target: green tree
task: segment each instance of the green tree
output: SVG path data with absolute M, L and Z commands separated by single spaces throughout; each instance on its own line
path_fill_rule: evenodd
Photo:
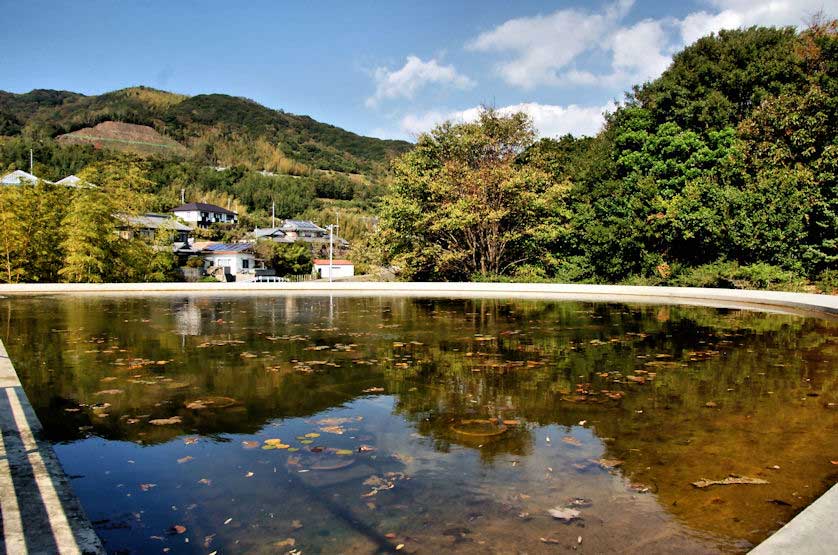
M 117 238 L 113 207 L 108 194 L 97 190 L 83 190 L 74 198 L 62 223 L 67 232 L 61 246 L 65 254 L 64 265 L 58 273 L 64 280 L 70 282 L 84 282 L 99 283 L 108 281 L 113 276 L 114 260 L 114 242 Z
M 523 114 L 502 115 L 492 109 L 484 109 L 475 123 L 454 124 L 445 123 L 419 138 L 416 148 L 395 161 L 395 181 L 383 201 L 381 217 L 381 244 L 388 245 L 390 255 L 407 279 L 466 279 L 475 274 L 510 274 L 521 264 L 537 262 L 542 251 L 536 238 L 547 214 L 562 192 L 549 173 L 532 164 L 519 164 L 517 158 L 534 143 L 535 135 L 531 120 Z
M 259 240 L 255 248 L 257 256 L 263 260 L 267 268 L 275 270 L 278 276 L 299 275 L 311 273 L 313 265 L 311 250 L 307 243 L 300 241 L 292 243 L 279 243 L 269 240 Z
M 2 273 L 0 279 L 7 283 L 15 283 L 21 281 L 26 276 L 25 260 L 22 254 L 24 239 L 23 223 L 20 218 L 17 210 L 19 191 L 18 187 L 0 187 L 0 227 L 3 231 L 0 235 L 0 257 L 2 257 Z

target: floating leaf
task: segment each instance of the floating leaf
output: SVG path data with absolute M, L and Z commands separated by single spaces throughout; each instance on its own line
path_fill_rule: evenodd
M 696 482 L 692 482 L 692 485 L 697 488 L 706 488 L 715 485 L 755 485 L 768 484 L 769 482 L 763 479 L 744 476 L 730 475 L 722 480 L 710 480 L 702 479 Z
M 94 393 L 94 395 L 118 395 L 124 393 L 124 391 L 120 389 L 107 389 L 109 390 L 104 390 Z
M 335 454 L 343 456 L 352 455 L 353 451 L 349 449 L 337 449 L 336 451 L 335 449 Z
M 193 458 L 192 456 L 187 456 L 177 459 L 177 462 L 180 464 L 186 463 L 194 459 Z
M 168 418 L 162 419 L 154 419 L 149 421 L 149 423 L 156 426 L 171 425 L 182 423 L 182 419 L 178 416 Z
M 562 507 L 557 507 L 548 510 L 548 512 L 553 518 L 567 522 L 571 522 L 576 519 L 580 518 L 581 514 L 578 510 L 570 508 Z
M 319 433 L 311 432 L 312 433 L 308 433 L 303 437 L 311 438 L 315 438 L 320 437 L 320 435 Z

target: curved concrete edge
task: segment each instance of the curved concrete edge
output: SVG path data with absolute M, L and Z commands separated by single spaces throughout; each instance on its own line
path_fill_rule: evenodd
M 20 383 L 16 371 L 0 339 L 0 463 L 0 515 L 2 519 L 2 533 L 0 537 L 0 553 L 21 554 L 101 555 L 105 553 L 103 546 L 73 489 L 49 441 L 44 438 L 43 429 Z
M 812 555 L 834 555 L 838 549 L 838 496 L 838 484 L 836 484 L 784 526 L 752 550 L 748 555 L 785 555 L 794 553 Z
M 341 281 L 330 283 L 323 280 L 293 283 L 255 283 L 251 282 L 215 283 L 115 283 L 93 284 L 0 284 L 0 294 L 120 294 L 124 295 L 163 294 L 253 294 L 368 295 L 447 297 L 477 296 L 488 297 L 559 298 L 606 302 L 676 303 L 727 307 L 814 313 L 818 315 L 838 317 L 838 296 L 769 291 L 698 288 L 564 284 L 441 282 L 365 282 Z

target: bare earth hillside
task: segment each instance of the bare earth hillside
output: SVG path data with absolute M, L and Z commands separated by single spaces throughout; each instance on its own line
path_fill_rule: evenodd
M 77 144 L 92 144 L 97 148 L 106 147 L 141 154 L 186 154 L 186 148 L 170 138 L 164 136 L 149 126 L 110 121 L 105 121 L 93 127 L 82 128 L 74 132 L 58 136 L 57 140 L 64 143 Z

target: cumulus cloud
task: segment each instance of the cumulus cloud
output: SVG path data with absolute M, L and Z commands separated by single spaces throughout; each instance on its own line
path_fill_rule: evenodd
M 701 11 L 689 14 L 681 22 L 681 36 L 684 44 L 691 44 L 703 36 L 724 29 L 731 29 L 756 25 L 777 26 L 790 25 L 799 27 L 805 25 L 810 17 L 822 9 L 833 16 L 838 8 L 838 0 L 712 0 L 708 3 L 716 9 L 712 11 Z
M 670 18 L 646 19 L 632 24 L 625 21 L 633 4 L 633 0 L 619 0 L 596 12 L 575 8 L 561 9 L 547 15 L 511 19 L 494 28 L 479 35 L 465 46 L 469 50 L 496 54 L 500 56 L 495 68 L 503 80 L 514 86 L 528 90 L 541 85 L 576 85 L 619 88 L 656 78 L 667 68 L 675 51 L 705 35 L 724 29 L 755 25 L 789 25 L 802 26 L 808 18 L 822 9 L 833 15 L 838 9 L 838 0 L 706 0 L 706 9 L 694 12 L 681 19 Z M 598 52 L 610 59 L 610 67 L 596 67 L 592 61 Z
M 586 135 L 591 136 L 597 134 L 604 122 L 604 112 L 614 111 L 615 106 L 612 102 L 603 106 L 553 105 L 529 102 L 506 106 L 496 109 L 503 114 L 524 112 L 532 118 L 539 135 L 543 137 L 555 137 L 570 133 L 577 136 Z M 429 111 L 418 114 L 408 114 L 401 119 L 400 126 L 402 133 L 411 136 L 416 136 L 431 129 L 446 120 L 457 122 L 470 122 L 476 120 L 482 108 L 474 107 L 463 110 L 455 111 Z
M 429 84 L 445 85 L 460 89 L 467 89 L 473 87 L 475 83 L 468 77 L 459 73 L 452 65 L 442 65 L 435 59 L 424 61 L 418 57 L 412 55 L 407 57 L 406 62 L 401 68 L 393 70 L 381 67 L 375 70 L 374 78 L 376 83 L 376 92 L 365 101 L 368 107 L 375 107 L 381 100 L 401 97 L 411 99 L 422 88 Z
M 640 81 L 645 81 L 659 76 L 671 63 L 671 55 L 664 53 L 669 41 L 662 21 L 647 19 L 627 28 L 621 28 L 613 37 L 613 65 L 615 72 L 634 78 Z
M 513 85 L 528 89 L 544 84 L 557 84 L 561 80 L 559 72 L 568 67 L 582 52 L 601 47 L 633 4 L 633 0 L 621 0 L 608 6 L 601 14 L 575 8 L 559 10 L 548 15 L 512 19 L 489 31 L 482 33 L 466 46 L 472 51 L 511 53 L 511 58 L 499 63 L 496 69 L 505 81 Z

